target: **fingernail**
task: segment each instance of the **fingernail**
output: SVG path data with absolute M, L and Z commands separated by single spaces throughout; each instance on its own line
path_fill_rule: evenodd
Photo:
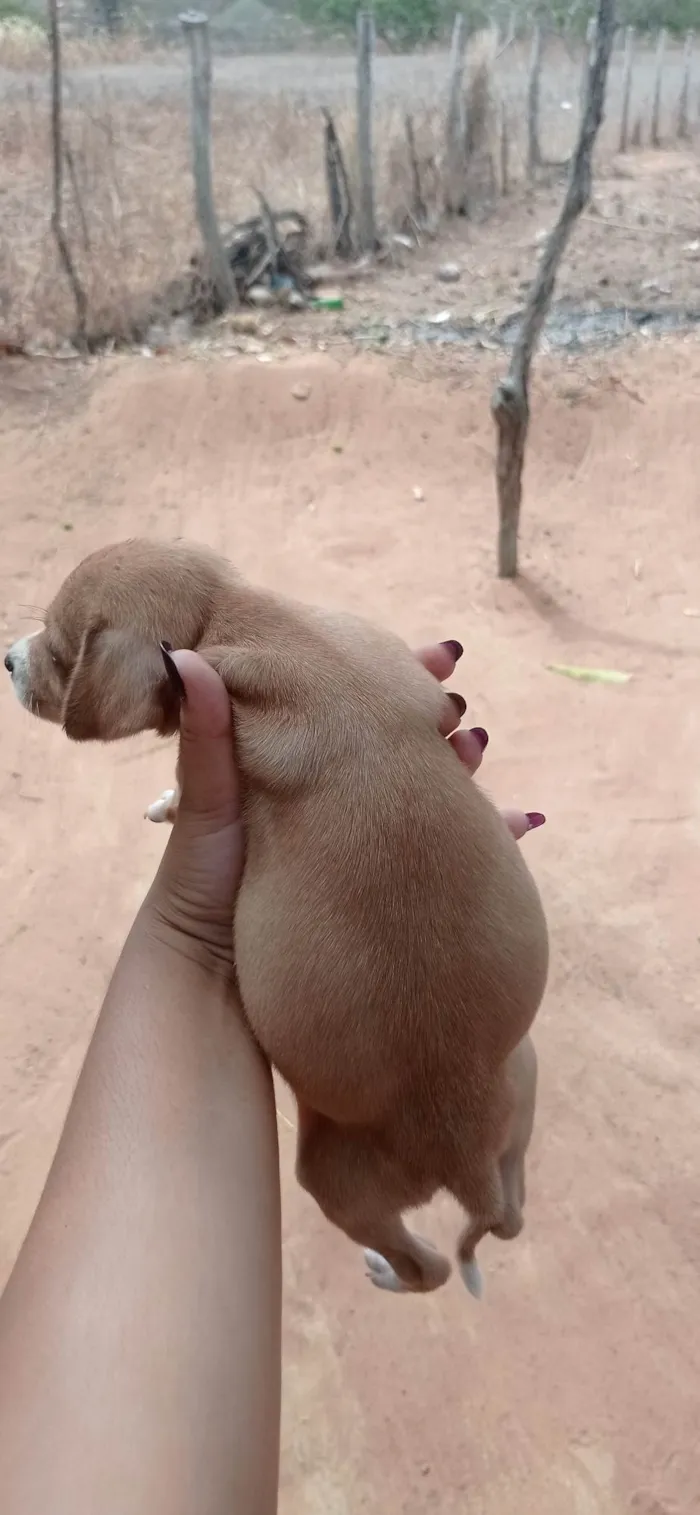
M 477 740 L 481 748 L 482 752 L 486 749 L 489 741 L 489 737 L 487 731 L 483 728 L 475 727 L 471 729 L 471 733 Z
M 441 645 L 448 649 L 453 655 L 455 662 L 459 660 L 463 655 L 464 650 L 462 645 L 455 639 L 450 639 L 442 642 Z
M 177 697 L 182 700 L 186 700 L 186 688 L 180 673 L 171 655 L 172 651 L 172 644 L 162 640 L 160 648 L 166 673 L 172 690 Z
M 458 711 L 460 719 L 464 716 L 467 708 L 467 702 L 461 694 L 452 691 L 448 691 L 450 699 L 453 701 Z
M 545 824 L 546 818 L 544 814 L 537 812 L 526 812 L 526 816 L 529 823 L 529 828 L 530 830 L 538 828 Z

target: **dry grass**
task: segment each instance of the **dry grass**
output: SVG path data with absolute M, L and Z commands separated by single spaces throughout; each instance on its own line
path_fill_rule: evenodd
M 92 330 L 127 337 L 150 298 L 185 270 L 198 241 L 193 212 L 187 94 L 127 95 L 103 84 L 92 93 L 67 92 L 64 132 L 71 151 L 74 174 L 66 174 L 64 218 L 88 297 Z M 19 84 L 0 101 L 0 191 L 4 213 L 0 222 L 0 334 L 13 341 L 52 340 L 71 332 L 75 313 L 50 233 L 50 148 L 46 96 Z M 257 208 L 251 185 L 259 186 L 274 206 L 293 206 L 306 214 L 320 243 L 328 230 L 319 96 L 265 92 L 264 71 L 259 94 L 221 88 L 214 93 L 213 134 L 214 177 L 221 223 L 230 224 Z M 378 99 L 375 124 L 377 198 L 383 226 L 401 227 L 413 198 L 405 135 L 405 110 L 412 111 L 424 198 L 430 211 L 441 205 L 441 161 L 445 108 L 435 87 Z M 527 68 L 527 51 L 512 47 L 494 72 L 488 48 L 478 43 L 469 72 L 475 91 L 471 119 L 475 137 L 488 137 L 498 92 L 506 99 L 511 123 L 511 180 L 517 183 L 523 169 L 522 121 Z M 575 130 L 575 112 L 562 113 L 561 100 L 572 98 L 579 69 L 558 58 L 545 91 L 545 134 L 550 154 L 565 157 Z M 346 95 L 333 109 L 352 175 L 354 130 L 353 111 Z M 610 132 L 616 137 L 617 124 L 611 112 Z
M 75 67 L 138 62 L 146 55 L 152 62 L 165 55 L 167 50 L 150 45 L 143 33 L 128 31 L 113 39 L 97 32 L 88 36 L 67 36 L 63 38 L 62 53 L 64 65 L 69 68 Z M 47 32 L 39 24 L 20 18 L 11 18 L 0 22 L 0 67 L 11 71 L 40 73 L 47 72 L 50 66 L 50 52 Z
M 91 330 L 126 337 L 150 297 L 184 271 L 198 241 L 193 212 L 188 109 L 185 104 L 166 98 L 154 102 L 126 100 L 104 87 L 96 101 L 66 107 L 64 125 L 74 170 L 65 183 L 65 222 L 88 298 Z M 69 334 L 75 317 L 49 229 L 49 136 L 46 106 L 29 91 L 5 106 L 0 121 L 0 187 L 4 204 L 0 231 L 0 318 L 5 336 L 20 341 Z M 320 115 L 317 106 L 298 100 L 244 102 L 222 96 L 215 105 L 212 126 L 214 169 L 220 219 L 224 227 L 258 209 L 250 185 L 259 186 L 274 206 L 294 206 L 307 216 L 321 244 L 328 229 Z M 401 109 L 391 106 L 382 113 L 376 126 L 378 199 L 387 222 L 398 226 L 412 203 Z M 440 117 L 435 110 L 418 111 L 416 125 L 426 198 L 437 199 Z M 348 171 L 353 172 L 353 124 L 350 110 L 337 111 L 336 126 L 348 150 Z

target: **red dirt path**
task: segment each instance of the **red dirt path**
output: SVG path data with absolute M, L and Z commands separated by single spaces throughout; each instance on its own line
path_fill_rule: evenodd
M 700 1212 L 697 1170 L 700 1063 L 698 1014 L 700 547 L 698 406 L 700 347 L 686 344 L 618 353 L 593 373 L 547 366 L 536 395 L 523 537 L 525 578 L 517 588 L 492 581 L 494 516 L 487 370 L 468 372 L 459 387 L 417 381 L 383 360 L 294 359 L 285 364 L 119 360 L 80 370 L 2 369 L 2 615 L 7 642 L 22 628 L 26 603 L 45 604 L 67 569 L 95 545 L 136 532 L 197 535 L 228 552 L 251 575 L 290 592 L 367 612 L 417 642 L 456 635 L 467 647 L 458 683 L 492 738 L 482 780 L 499 799 L 546 810 L 549 826 L 525 843 L 550 915 L 554 967 L 536 1034 L 543 1073 L 525 1235 L 515 1244 L 484 1243 L 485 1301 L 478 1307 L 456 1281 L 430 1299 L 393 1299 L 368 1287 L 359 1255 L 327 1225 L 292 1180 L 294 1134 L 281 1119 L 285 1238 L 285 1398 L 281 1509 L 284 1515 L 465 1515 L 689 1515 L 700 1508 L 697 1438 Z M 108 975 L 164 841 L 141 820 L 143 805 L 170 780 L 169 753 L 147 740 L 112 749 L 77 749 L 19 710 L 8 684 L 0 687 L 0 755 L 3 1002 L 0 1023 L 0 1271 L 6 1275 L 36 1203 Z M 562 661 L 618 667 L 634 675 L 625 688 L 586 687 L 557 677 L 545 665 Z M 447 1200 L 434 1205 L 426 1231 L 451 1246 L 456 1221 Z M 300 382 L 311 387 L 305 403 L 291 396 Z

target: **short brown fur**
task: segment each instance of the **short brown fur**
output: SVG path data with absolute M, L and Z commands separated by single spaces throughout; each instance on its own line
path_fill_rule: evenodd
M 466 1283 L 478 1292 L 475 1246 L 488 1230 L 509 1239 L 521 1229 L 525 1156 L 534 1118 L 536 1060 L 528 1034 L 545 987 L 548 950 L 544 917 L 535 884 L 502 820 L 438 732 L 448 696 L 399 639 L 351 616 L 324 614 L 249 586 L 215 553 L 190 545 L 132 541 L 94 553 L 65 580 L 30 651 L 31 709 L 62 724 L 74 740 L 109 740 L 149 728 L 172 735 L 180 715 L 157 649 L 160 641 L 199 650 L 221 675 L 232 698 L 247 840 L 246 865 L 234 915 L 235 958 L 245 1014 L 262 1049 L 294 1091 L 299 1107 L 298 1178 L 332 1222 L 368 1249 L 372 1280 L 382 1287 L 426 1292 L 446 1281 L 448 1260 L 408 1231 L 401 1216 L 444 1188 L 470 1215 L 457 1247 Z

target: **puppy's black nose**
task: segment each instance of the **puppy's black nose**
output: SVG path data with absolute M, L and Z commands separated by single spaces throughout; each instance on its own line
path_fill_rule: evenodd
M 14 659 L 9 651 L 5 656 L 4 661 L 4 665 L 7 671 L 12 674 L 14 670 Z

